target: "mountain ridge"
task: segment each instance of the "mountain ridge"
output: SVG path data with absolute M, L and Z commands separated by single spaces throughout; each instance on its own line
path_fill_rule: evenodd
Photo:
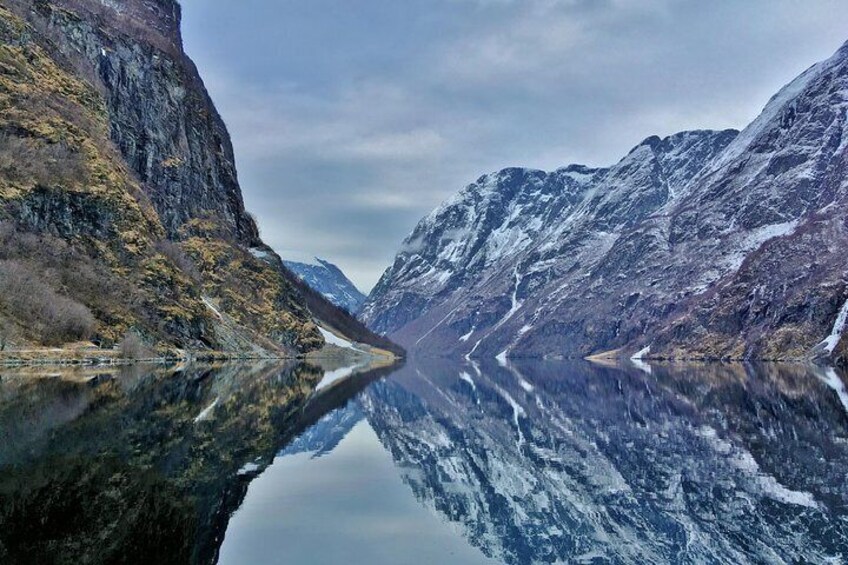
M 284 260 L 286 267 L 307 283 L 310 287 L 319 292 L 332 303 L 350 313 L 355 314 L 359 309 L 366 297 L 343 272 L 337 265 L 315 256 L 315 264 Z
M 848 43 L 831 58 L 812 67 L 773 97 L 757 120 L 743 130 L 681 132 L 665 138 L 648 137 L 613 167 L 584 170 L 573 165 L 548 173 L 512 168 L 481 177 L 422 219 L 405 243 L 362 309 L 365 322 L 419 352 L 442 351 L 449 355 L 497 357 L 580 357 L 616 350 L 628 355 L 647 349 L 655 356 L 713 358 L 811 358 L 822 352 L 816 346 L 829 333 L 846 298 L 845 267 L 832 249 L 845 237 L 837 217 L 845 205 L 845 137 Z M 842 340 L 827 354 L 844 359 Z M 761 299 L 756 293 L 768 294 L 761 311 L 750 308 Z

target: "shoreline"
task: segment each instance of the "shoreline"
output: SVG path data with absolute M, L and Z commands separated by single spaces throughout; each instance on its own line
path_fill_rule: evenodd
M 341 349 L 331 345 L 309 353 L 294 355 L 268 355 L 228 352 L 185 352 L 181 354 L 134 358 L 121 357 L 118 350 L 64 349 L 37 349 L 0 352 L 0 369 L 35 367 L 116 367 L 139 365 L 165 365 L 183 363 L 236 362 L 284 361 L 301 362 L 344 359 L 353 357 L 372 358 L 383 358 L 391 360 L 398 360 L 402 358 L 390 352 L 372 347 L 367 350 L 359 350 L 355 353 Z

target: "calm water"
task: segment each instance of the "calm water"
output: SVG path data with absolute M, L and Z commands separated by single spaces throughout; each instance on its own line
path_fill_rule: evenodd
M 0 370 L 0 563 L 432 564 L 437 563 L 839 563 L 848 562 L 848 397 L 844 376 L 832 370 L 778 365 L 667 365 L 611 367 L 572 362 L 515 362 L 508 366 L 430 361 L 389 369 L 324 372 L 308 365 L 196 367 L 31 377 Z

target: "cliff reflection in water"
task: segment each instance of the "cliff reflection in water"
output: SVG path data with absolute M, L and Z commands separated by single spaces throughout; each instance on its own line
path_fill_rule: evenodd
M 261 472 L 277 451 L 321 415 L 320 410 L 335 408 L 333 393 L 316 400 L 311 393 L 324 374 L 317 367 L 304 365 L 189 367 L 177 370 L 133 366 L 116 373 L 73 375 L 69 378 L 34 378 L 0 370 L 0 563 L 214 563 L 230 516 L 243 500 L 250 478 Z M 353 381 L 353 390 L 385 374 L 386 368 L 360 374 Z
M 340 554 L 352 562 L 418 563 L 424 558 L 422 540 L 437 540 L 450 562 L 746 563 L 839 562 L 848 557 L 848 397 L 842 377 L 833 370 L 781 365 L 704 365 L 607 367 L 577 362 L 517 362 L 507 365 L 427 361 L 359 373 L 315 392 L 323 373 L 309 366 L 189 368 L 178 373 L 134 371 L 85 379 L 30 379 L 4 375 L 0 387 L 0 559 L 5 562 L 91 562 L 212 563 L 222 554 L 223 562 L 264 563 L 271 555 L 282 562 L 330 563 Z M 416 536 L 398 533 L 404 523 Z

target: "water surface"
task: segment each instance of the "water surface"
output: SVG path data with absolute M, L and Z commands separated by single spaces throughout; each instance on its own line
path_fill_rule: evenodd
M 848 396 L 843 375 L 834 370 L 793 365 L 658 365 L 602 366 L 576 362 L 454 363 L 441 360 L 410 362 L 403 367 L 326 372 L 307 365 L 194 367 L 33 378 L 5 372 L 0 386 L 0 561 L 29 563 L 132 562 L 181 563 L 664 563 L 840 563 L 848 560 Z

